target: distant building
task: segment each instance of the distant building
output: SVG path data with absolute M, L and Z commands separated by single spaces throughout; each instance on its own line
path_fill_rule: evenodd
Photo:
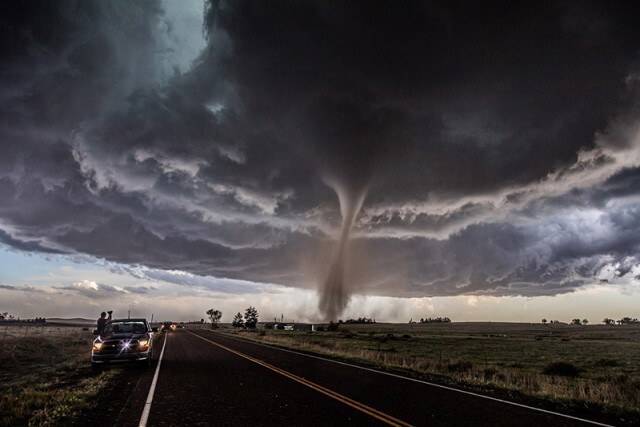
M 267 322 L 263 324 L 265 329 L 285 330 L 294 331 L 303 331 L 312 332 L 316 330 L 316 324 L 298 323 L 285 323 L 271 322 Z
M 309 324 L 297 323 L 293 325 L 293 330 L 300 331 L 307 331 L 312 332 L 316 330 L 316 328 L 314 324 Z

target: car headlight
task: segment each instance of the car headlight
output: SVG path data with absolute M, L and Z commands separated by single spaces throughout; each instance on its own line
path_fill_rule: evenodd
M 138 341 L 141 348 L 145 348 L 149 346 L 149 340 L 147 339 L 142 339 Z
M 94 342 L 93 345 L 93 350 L 99 351 L 101 348 L 103 344 L 102 342 Z

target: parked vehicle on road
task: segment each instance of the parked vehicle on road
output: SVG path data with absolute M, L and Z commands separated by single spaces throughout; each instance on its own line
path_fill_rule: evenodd
M 157 328 L 151 328 L 146 319 L 142 318 L 135 318 L 133 319 L 115 319 L 105 326 L 105 330 L 94 340 L 91 353 L 91 362 L 94 367 L 111 363 L 134 362 L 143 363 L 148 365 L 151 364 L 153 353 L 153 340 L 154 332 L 157 332 Z

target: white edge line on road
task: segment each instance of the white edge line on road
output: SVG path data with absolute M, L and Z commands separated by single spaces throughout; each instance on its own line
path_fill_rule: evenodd
M 165 335 L 163 345 L 161 352 L 155 372 L 149 391 L 142 414 L 139 424 L 139 427 L 146 427 L 147 421 L 150 413 L 151 405 L 153 401 L 154 394 L 157 381 L 159 374 L 161 364 L 167 340 L 167 335 Z
M 286 352 L 321 360 L 368 371 L 410 381 L 473 396 L 498 402 L 528 409 L 548 414 L 566 418 L 594 425 L 606 427 L 613 427 L 612 425 L 602 423 L 552 411 L 534 407 L 493 397 L 455 388 L 408 377 L 348 363 L 330 359 L 319 356 L 311 355 L 266 344 L 240 338 L 229 336 L 225 334 L 218 334 L 225 337 L 255 344 Z M 215 333 L 217 332 L 205 330 L 207 332 Z

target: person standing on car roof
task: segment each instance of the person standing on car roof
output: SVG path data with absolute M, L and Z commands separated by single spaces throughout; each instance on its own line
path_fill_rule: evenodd
M 108 317 L 106 317 L 107 313 L 103 312 L 102 311 L 101 316 L 97 321 L 97 332 L 99 335 L 103 333 L 105 328 L 107 324 L 111 322 L 112 318 L 112 311 L 108 311 Z

